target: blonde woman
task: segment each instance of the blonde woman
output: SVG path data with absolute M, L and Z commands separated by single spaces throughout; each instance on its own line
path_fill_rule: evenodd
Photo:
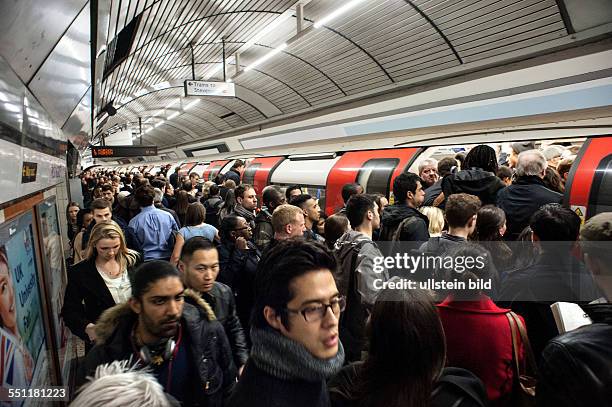
M 437 207 L 426 206 L 419 208 L 419 211 L 429 218 L 429 231 L 430 237 L 440 237 L 444 228 L 444 214 L 442 210 Z
M 62 315 L 66 324 L 72 333 L 80 337 L 89 347 L 95 340 L 95 323 L 103 311 L 119 303 L 126 302 L 131 295 L 131 285 L 129 275 L 140 259 L 139 254 L 127 248 L 121 228 L 114 221 L 105 221 L 96 224 L 92 230 L 88 244 L 85 259 L 71 268 L 68 274 L 68 282 L 65 294 Z

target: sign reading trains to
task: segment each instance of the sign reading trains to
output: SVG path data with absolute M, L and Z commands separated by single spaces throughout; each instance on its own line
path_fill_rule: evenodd
M 185 96 L 206 96 L 229 97 L 235 97 L 235 83 L 219 82 L 211 82 L 192 80 L 187 80 L 184 82 Z
M 157 155 L 157 146 L 92 146 L 92 158 L 115 157 L 132 157 L 149 156 L 153 156 Z

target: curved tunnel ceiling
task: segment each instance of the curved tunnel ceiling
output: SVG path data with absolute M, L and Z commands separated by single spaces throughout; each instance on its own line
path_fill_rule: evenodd
M 390 86 L 401 86 L 425 76 L 432 77 L 448 68 L 464 67 L 494 57 L 499 63 L 522 54 L 529 55 L 531 46 L 542 45 L 569 36 L 572 29 L 555 0 L 365 0 L 345 13 L 316 29 L 312 25 L 345 3 L 334 0 L 303 1 L 303 35 L 296 35 L 296 0 L 255 0 L 233 1 L 187 0 L 159 0 L 153 2 L 133 1 L 118 10 L 122 2 L 113 2 L 115 9 L 110 9 L 109 42 L 129 22 L 141 15 L 128 56 L 98 86 L 97 100 L 100 107 L 112 101 L 119 111 L 98 130 L 107 130 L 128 124 L 136 135 L 141 119 L 144 143 L 163 147 L 211 137 L 223 132 L 325 105 Z M 199 102 L 183 97 L 182 82 L 192 76 L 192 42 L 196 79 L 222 80 L 222 38 L 225 43 L 227 74 L 236 84 L 236 98 L 201 98 Z M 244 72 L 245 67 L 289 40 L 289 44 L 280 53 L 253 69 Z M 281 23 L 250 47 L 244 46 L 259 32 L 276 21 Z M 240 51 L 238 70 L 232 56 Z

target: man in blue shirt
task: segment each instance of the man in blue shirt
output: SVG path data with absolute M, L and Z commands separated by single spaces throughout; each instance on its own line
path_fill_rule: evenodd
M 142 252 L 144 261 L 151 260 L 169 260 L 171 255 L 174 243 L 174 233 L 178 231 L 178 227 L 172 216 L 168 213 L 156 208 L 153 204 L 155 193 L 153 188 L 149 185 L 144 185 L 137 189 L 135 193 L 135 199 L 141 208 L 141 212 L 130 221 L 128 226 L 128 230 L 136 250 Z

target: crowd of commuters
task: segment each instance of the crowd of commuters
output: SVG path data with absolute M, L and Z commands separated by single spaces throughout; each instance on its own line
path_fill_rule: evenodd
M 86 342 L 87 355 L 79 362 L 78 385 L 83 385 L 73 405 L 102 405 L 115 393 L 130 405 L 239 406 L 387 406 L 513 406 L 525 401 L 542 406 L 605 406 L 612 398 L 612 257 L 612 212 L 591 217 L 583 226 L 577 214 L 561 205 L 561 196 L 571 162 L 563 148 L 555 145 L 539 151 L 531 141 L 512 144 L 512 154 L 503 155 L 486 145 L 475 146 L 466 155 L 421 161 L 417 174 L 404 173 L 394 178 L 391 197 L 369 193 L 355 182 L 342 187 L 343 206 L 327 217 L 316 198 L 297 186 L 267 186 L 262 192 L 240 182 L 246 164 L 238 159 L 229 172 L 204 184 L 196 173 L 183 177 L 178 170 L 152 175 L 85 172 L 82 177 L 86 210 L 71 202 L 66 211 L 72 254 L 62 316 L 71 331 Z M 378 260 L 403 252 L 413 255 L 480 259 L 479 263 L 426 266 L 410 273 Z M 595 323 L 560 335 L 550 305 L 558 300 L 580 304 Z M 406 279 L 416 281 L 436 280 L 463 284 L 467 289 L 440 287 L 393 289 L 393 285 Z M 535 380 L 535 392 L 523 382 L 529 375 Z M 121 395 L 121 382 L 132 390 Z

